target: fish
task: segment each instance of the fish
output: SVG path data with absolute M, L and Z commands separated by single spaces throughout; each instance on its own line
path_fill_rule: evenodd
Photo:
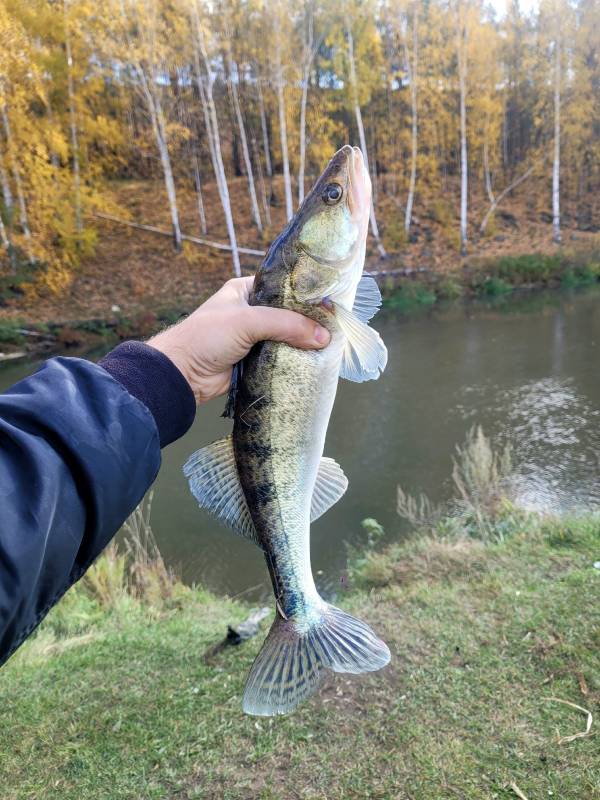
M 275 620 L 249 672 L 243 696 L 244 713 L 269 717 L 290 712 L 317 691 L 328 673 L 361 673 L 379 670 L 390 662 L 390 650 L 367 624 L 322 599 L 316 587 L 310 562 L 310 525 L 341 498 L 349 484 L 339 464 L 323 455 L 326 433 L 340 377 L 357 383 L 378 378 L 387 364 L 387 350 L 378 332 L 367 324 L 381 305 L 381 296 L 374 278 L 363 274 L 371 197 L 371 183 L 360 148 L 346 145 L 336 152 L 290 222 L 273 242 L 255 276 L 249 303 L 299 311 L 330 330 L 330 343 L 322 350 L 300 350 L 284 343 L 269 341 L 257 343 L 234 370 L 226 413 L 233 417 L 233 433 L 192 454 L 183 469 L 198 504 L 235 532 L 256 543 L 263 550 L 275 597 Z

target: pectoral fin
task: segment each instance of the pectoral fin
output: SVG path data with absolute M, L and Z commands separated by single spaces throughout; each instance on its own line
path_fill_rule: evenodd
M 200 506 L 228 526 L 236 533 L 249 539 L 261 547 L 240 482 L 234 455 L 232 437 L 230 435 L 197 451 L 188 460 L 184 466 L 183 471 L 189 482 L 190 489 Z
M 334 304 L 337 321 L 347 338 L 340 368 L 340 377 L 356 382 L 362 382 L 379 378 L 387 363 L 387 350 L 377 331 L 370 327 L 356 315 L 339 305 Z M 362 310 L 362 315 L 367 314 L 366 310 Z
M 334 459 L 324 457 L 321 460 L 313 492 L 311 507 L 311 523 L 319 518 L 340 499 L 347 489 L 348 481 L 341 468 Z
M 382 303 L 382 297 L 378 286 L 374 278 L 364 273 L 358 284 L 355 296 L 354 304 L 352 310 L 353 315 L 362 322 L 368 323 L 381 307 Z

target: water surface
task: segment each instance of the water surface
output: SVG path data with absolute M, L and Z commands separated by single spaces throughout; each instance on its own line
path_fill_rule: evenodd
M 392 312 L 382 313 L 374 320 L 391 354 L 387 369 L 380 381 L 361 384 L 340 382 L 324 453 L 337 459 L 349 478 L 349 490 L 342 500 L 312 527 L 313 568 L 325 592 L 335 592 L 345 567 L 345 542 L 359 544 L 365 540 L 359 521 L 374 516 L 384 525 L 390 538 L 400 535 L 401 528 L 395 510 L 397 484 L 414 493 L 425 491 L 435 502 L 450 496 L 451 455 L 475 422 L 499 442 L 511 440 L 520 480 L 520 501 L 529 508 L 552 510 L 600 504 L 600 291 L 581 294 L 550 293 L 513 297 L 495 304 L 473 303 L 435 310 L 419 316 L 400 316 Z M 257 548 L 220 527 L 198 509 L 183 478 L 180 467 L 192 451 L 229 432 L 231 423 L 220 418 L 222 400 L 201 408 L 191 432 L 164 451 L 163 465 L 156 484 L 153 524 L 162 552 L 187 581 L 200 581 L 219 592 L 257 597 L 270 591 L 265 565 Z M 11 365 L 0 370 L 0 390 L 34 369 L 33 365 Z

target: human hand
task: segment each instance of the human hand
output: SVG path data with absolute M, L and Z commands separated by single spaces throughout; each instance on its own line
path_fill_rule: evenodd
M 266 340 L 281 341 L 302 349 L 321 349 L 329 343 L 330 335 L 326 329 L 301 314 L 289 310 L 249 305 L 248 300 L 254 277 L 231 279 L 186 319 L 150 339 L 147 343 L 162 352 L 177 366 L 189 383 L 199 404 L 226 393 L 229 388 L 233 365 L 243 358 L 256 342 Z

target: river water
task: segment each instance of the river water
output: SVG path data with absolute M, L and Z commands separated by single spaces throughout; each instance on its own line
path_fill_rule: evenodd
M 478 423 L 497 443 L 512 442 L 521 503 L 529 508 L 555 510 L 600 504 L 600 290 L 578 294 L 554 293 L 519 295 L 493 303 L 456 304 L 417 315 L 402 316 L 390 311 L 380 313 L 374 321 L 389 349 L 389 364 L 381 380 L 357 385 L 341 380 L 324 451 L 339 462 L 349 478 L 349 491 L 312 529 L 313 570 L 325 593 L 335 592 L 344 573 L 346 541 L 359 546 L 366 538 L 359 522 L 366 517 L 375 517 L 385 528 L 389 539 L 401 535 L 402 527 L 395 511 L 397 484 L 413 494 L 423 491 L 435 502 L 450 496 L 451 457 L 471 426 Z M 220 527 L 195 506 L 180 469 L 190 452 L 229 432 L 231 423 L 220 418 L 222 400 L 201 408 L 190 433 L 164 451 L 162 468 L 156 483 L 152 518 L 154 531 L 165 558 L 189 582 L 201 582 L 217 592 L 257 598 L 271 591 L 265 566 L 258 548 Z M 17 365 L 0 369 L 0 391 L 33 370 L 36 364 Z

